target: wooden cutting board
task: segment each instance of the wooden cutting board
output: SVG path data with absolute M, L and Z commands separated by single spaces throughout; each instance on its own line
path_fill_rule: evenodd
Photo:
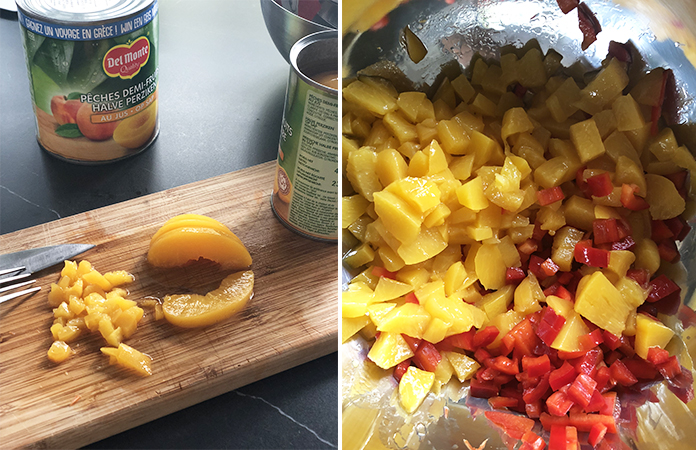
M 0 236 L 0 253 L 64 243 L 94 243 L 95 248 L 75 258 L 89 260 L 98 271 L 125 270 L 135 275 L 136 281 L 128 286 L 130 299 L 138 300 L 148 296 L 161 298 L 166 294 L 214 290 L 228 273 L 206 264 L 184 269 L 164 270 L 150 267 L 145 260 L 150 238 L 164 221 L 180 213 L 205 214 L 227 224 L 250 250 L 256 280 L 253 297 L 245 309 L 229 320 L 207 328 L 185 330 L 155 319 L 153 310 L 148 309 L 136 332 L 126 343 L 153 357 L 153 376 L 142 378 L 110 364 L 98 349 L 105 343 L 97 334 L 79 337 L 75 356 L 57 366 L 45 357 L 52 340 L 49 328 L 53 319 L 46 297 L 51 283 L 57 281 L 61 265 L 37 273 L 42 291 L 22 301 L 16 299 L 0 305 L 0 447 L 5 448 L 30 447 L 53 448 L 80 447 L 333 352 L 338 349 L 338 246 L 309 240 L 286 229 L 275 217 L 269 205 L 276 163 L 268 163 L 146 196 Z

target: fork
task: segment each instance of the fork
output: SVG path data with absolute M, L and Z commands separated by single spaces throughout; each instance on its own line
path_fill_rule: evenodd
M 25 269 L 25 267 L 18 267 L 9 269 L 0 270 L 0 277 L 15 273 L 17 274 L 8 277 L 0 278 L 0 286 L 7 285 L 0 288 L 0 294 L 30 285 L 37 280 L 33 280 L 21 281 L 32 276 L 31 272 L 22 273 Z M 10 300 L 39 291 L 41 287 L 37 286 L 6 294 L 0 296 L 0 303 Z M 13 284 L 6 285 L 11 282 Z

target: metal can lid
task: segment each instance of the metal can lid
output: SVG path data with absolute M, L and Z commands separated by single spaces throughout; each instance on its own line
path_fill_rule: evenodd
M 28 17 L 50 23 L 62 24 L 91 25 L 107 23 L 136 14 L 156 4 L 156 0 L 16 0 L 18 11 Z

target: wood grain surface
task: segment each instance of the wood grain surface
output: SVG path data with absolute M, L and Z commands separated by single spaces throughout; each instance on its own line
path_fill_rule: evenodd
M 57 281 L 61 265 L 37 273 L 41 292 L 23 300 L 14 300 L 0 305 L 0 448 L 77 448 L 338 350 L 338 250 L 336 245 L 308 240 L 286 229 L 275 217 L 270 207 L 275 162 L 268 163 L 124 202 L 0 236 L 0 254 L 61 243 L 90 243 L 96 247 L 75 259 L 88 259 L 98 271 L 125 270 L 135 275 L 136 281 L 129 286 L 129 299 L 160 298 L 167 294 L 191 292 L 204 293 L 216 287 L 227 274 L 210 263 L 171 270 L 155 269 L 147 264 L 146 255 L 150 238 L 166 219 L 181 213 L 202 213 L 223 222 L 241 239 L 251 253 L 256 280 L 253 297 L 245 309 L 227 321 L 202 329 L 179 329 L 164 321 L 155 321 L 153 311 L 148 309 L 136 332 L 126 343 L 153 357 L 153 376 L 142 378 L 110 364 L 99 350 L 105 341 L 95 333 L 79 338 L 75 356 L 57 366 L 45 357 L 51 342 L 52 311 L 46 299 L 50 283 Z

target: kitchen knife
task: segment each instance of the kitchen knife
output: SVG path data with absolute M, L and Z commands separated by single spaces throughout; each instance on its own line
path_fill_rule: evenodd
M 34 273 L 69 259 L 82 253 L 94 247 L 94 245 L 86 244 L 62 244 L 51 246 L 27 250 L 6 254 L 0 255 L 0 268 L 6 269 L 24 266 L 26 271 Z

